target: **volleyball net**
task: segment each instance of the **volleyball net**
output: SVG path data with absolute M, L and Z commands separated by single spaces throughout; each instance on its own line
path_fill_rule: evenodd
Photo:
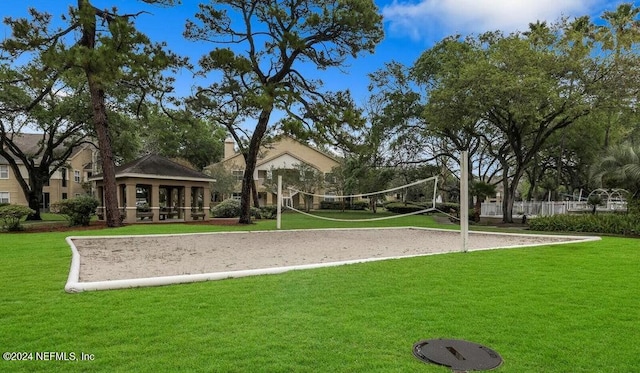
M 383 190 L 365 193 L 342 195 L 312 193 L 293 188 L 287 188 L 282 194 L 282 207 L 300 214 L 317 219 L 342 222 L 362 222 L 392 219 L 427 213 L 436 210 L 436 205 L 438 185 L 438 175 L 403 185 Z M 313 213 L 303 206 L 313 205 L 315 201 L 324 201 L 326 205 L 340 206 L 342 210 L 348 210 L 356 206 L 360 209 L 375 210 L 380 207 L 397 214 L 359 219 L 330 217 Z

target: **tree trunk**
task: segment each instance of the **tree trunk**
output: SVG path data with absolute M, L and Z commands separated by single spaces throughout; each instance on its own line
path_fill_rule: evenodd
M 480 221 L 481 209 L 482 200 L 487 197 L 486 196 L 479 194 L 475 196 L 474 209 L 474 220 L 476 223 Z
M 42 186 L 39 191 L 31 189 L 28 194 L 28 202 L 29 208 L 35 211 L 35 213 L 31 214 L 26 217 L 26 220 L 31 221 L 41 221 L 42 219 L 40 211 L 41 206 L 42 192 Z
M 501 165 L 503 174 L 502 177 L 502 217 L 503 215 L 502 222 L 508 222 L 510 218 L 512 221 L 512 215 L 511 211 L 512 209 L 507 206 L 509 206 L 508 195 L 509 186 L 508 177 L 509 166 L 507 162 L 501 160 Z
M 33 221 L 41 221 L 42 219 L 40 211 L 42 203 L 42 199 L 43 189 L 45 182 L 49 179 L 48 171 L 42 176 L 40 172 L 41 168 L 38 168 L 37 171 L 30 175 L 29 182 L 29 189 L 25 193 L 28 200 L 29 208 L 36 212 L 27 216 L 26 220 Z
M 93 77 L 88 73 L 89 84 L 91 95 L 94 126 L 96 131 L 101 158 L 104 189 L 104 202 L 106 223 L 108 227 L 118 227 L 123 225 L 118 206 L 117 195 L 117 188 L 115 174 L 115 164 L 112 150 L 105 105 L 104 104 L 104 91 L 97 87 Z
M 515 199 L 516 190 L 523 173 L 523 170 L 516 169 L 516 171 L 512 177 L 511 183 L 506 176 L 503 182 L 504 190 L 503 209 L 503 223 L 513 223 L 513 207 Z
M 527 198 L 525 199 L 528 201 L 532 201 L 534 196 L 535 188 L 537 188 L 537 177 L 534 171 L 534 177 L 529 180 L 530 182 L 530 187 Z
M 502 207 L 503 217 L 503 223 L 513 223 L 513 214 L 514 194 L 509 192 L 505 192 L 504 194 Z
M 104 188 L 104 199 L 106 223 L 108 227 L 117 227 L 122 226 L 122 222 L 118 208 L 116 183 L 115 176 L 115 164 L 112 150 L 105 104 L 105 93 L 100 83 L 99 78 L 93 68 L 94 61 L 88 61 L 84 68 L 88 83 L 91 101 L 93 121 L 101 157 Z M 95 49 L 96 28 L 95 11 L 90 3 L 86 0 L 78 0 L 78 7 L 81 14 L 89 8 L 93 10 L 92 17 L 84 19 L 82 26 L 83 36 L 81 42 L 85 47 L 91 50 Z
M 305 195 L 304 197 L 305 205 L 305 210 L 306 212 L 310 212 L 312 207 L 313 202 L 313 198 L 314 197 Z
M 257 208 L 260 208 L 260 204 L 259 197 L 257 190 L 257 186 L 256 185 L 255 180 L 252 179 L 252 192 L 253 206 Z
M 272 107 L 264 109 L 261 113 L 254 132 L 251 138 L 247 154 L 245 158 L 246 163 L 245 172 L 244 171 L 241 193 L 241 212 L 239 220 L 240 224 L 251 224 L 251 215 L 250 211 L 252 194 L 253 176 L 261 143 L 267 128 L 268 123 L 272 109 Z

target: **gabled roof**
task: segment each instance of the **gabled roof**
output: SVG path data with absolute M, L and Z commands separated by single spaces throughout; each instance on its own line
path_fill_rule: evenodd
M 260 149 L 264 156 L 259 156 L 258 159 L 257 166 L 268 162 L 285 154 L 287 154 L 305 163 L 309 163 L 305 160 L 302 160 L 300 156 L 297 156 L 288 151 L 280 152 L 274 152 L 272 148 L 268 147 L 268 145 L 277 144 L 280 142 L 287 141 L 319 154 L 333 161 L 337 162 L 336 157 L 323 151 L 302 142 L 287 135 L 280 135 L 275 137 L 271 143 L 267 145 L 261 145 Z M 244 163 L 244 156 L 238 152 L 233 155 L 217 163 L 224 163 L 228 164 L 233 163 L 233 161 L 237 159 Z
M 256 168 L 259 168 L 265 164 L 266 164 L 275 160 L 283 157 L 284 156 L 288 156 L 296 160 L 300 163 L 308 164 L 310 166 L 314 168 L 319 169 L 316 165 L 312 164 L 309 162 L 304 160 L 300 157 L 288 151 L 285 151 L 280 153 L 274 154 L 270 157 L 262 159 L 258 162 L 256 164 Z
M 215 179 L 203 173 L 187 167 L 156 154 L 149 154 L 130 162 L 116 167 L 116 178 L 131 177 L 136 177 L 162 179 L 201 181 L 211 182 Z M 103 175 L 97 175 L 89 180 L 101 180 Z

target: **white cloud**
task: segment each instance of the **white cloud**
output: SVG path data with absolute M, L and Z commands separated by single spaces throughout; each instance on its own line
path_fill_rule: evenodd
M 415 39 L 422 39 L 434 37 L 439 38 L 445 35 L 479 33 L 490 31 L 501 30 L 506 33 L 518 30 L 525 31 L 529 24 L 537 20 L 553 22 L 564 16 L 579 16 L 588 14 L 591 7 L 599 2 L 596 0 L 420 0 L 416 2 L 406 2 L 395 0 L 382 8 L 382 13 L 392 33 L 407 34 Z M 430 35 L 434 33 L 439 35 Z

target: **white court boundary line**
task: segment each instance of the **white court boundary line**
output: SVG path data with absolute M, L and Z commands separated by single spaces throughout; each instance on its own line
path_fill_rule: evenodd
M 75 239 L 92 239 L 152 237 L 235 234 L 247 234 L 262 233 L 277 234 L 281 232 L 324 231 L 354 230 L 354 228 L 328 228 L 324 229 L 292 230 L 213 232 L 174 234 L 138 235 L 92 236 L 72 236 L 65 238 L 73 253 L 67 282 L 64 290 L 69 293 L 74 293 L 86 291 L 123 289 L 139 287 L 147 287 L 218 280 L 260 275 L 285 273 L 289 271 L 320 268 L 395 259 L 399 259 L 435 255 L 457 253 L 462 251 L 450 251 L 399 256 L 367 258 L 330 262 L 277 267 L 198 274 L 181 275 L 87 282 L 80 282 L 79 277 L 81 257 L 73 241 Z M 601 240 L 599 236 L 583 236 L 489 232 L 474 231 L 470 234 L 500 235 L 511 236 L 528 236 L 544 238 L 564 238 L 568 241 L 563 241 L 472 249 L 467 251 L 477 251 L 545 246 L 585 242 Z M 414 229 L 453 233 L 460 232 L 455 230 L 415 227 L 384 227 L 382 228 L 355 228 L 355 230 L 379 230 Z

